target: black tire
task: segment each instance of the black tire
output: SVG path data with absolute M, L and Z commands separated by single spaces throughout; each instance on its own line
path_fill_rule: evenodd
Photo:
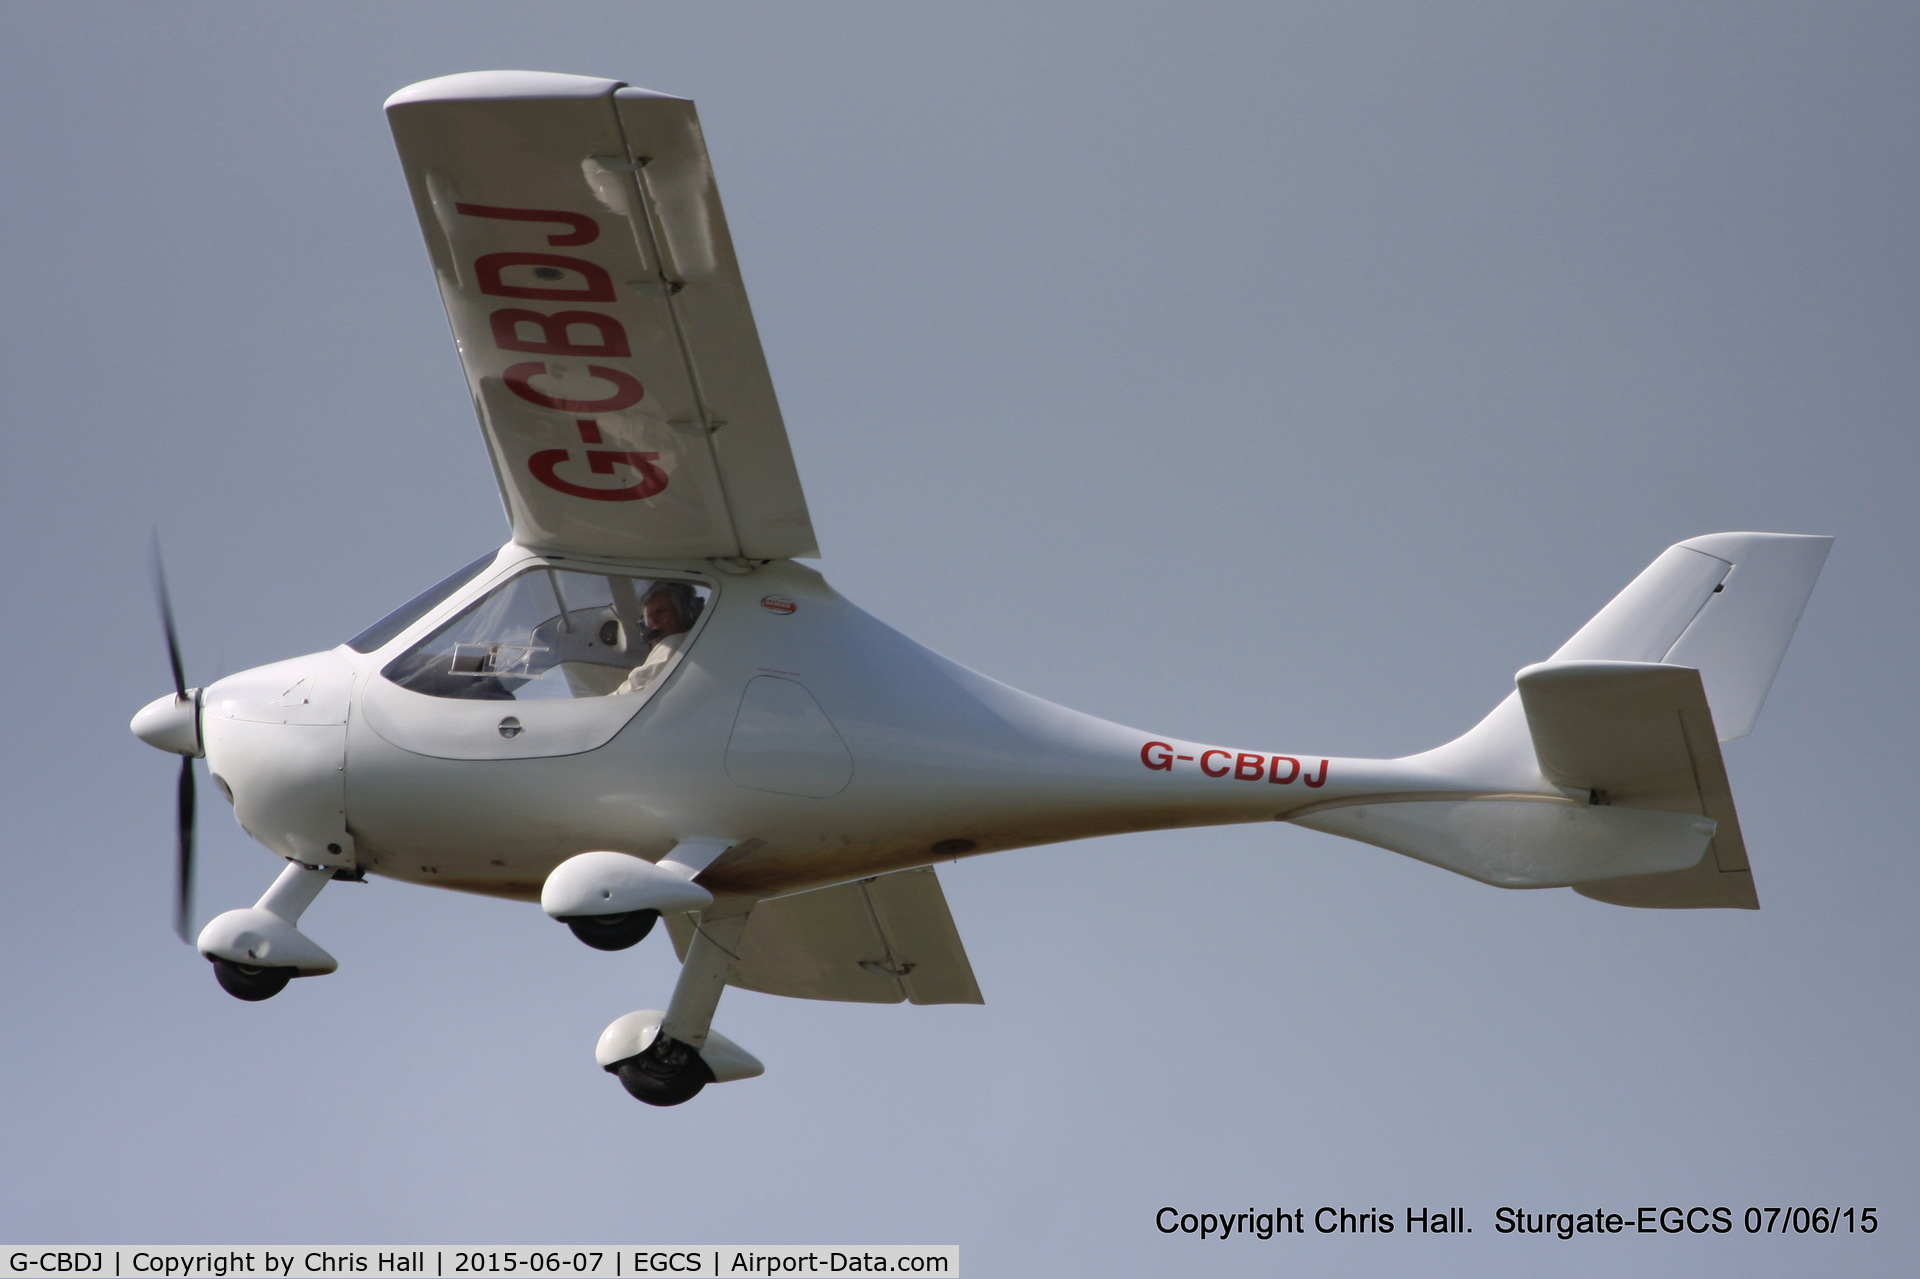
M 697 1051 L 686 1045 L 662 1036 L 641 1053 L 606 1067 L 609 1072 L 617 1075 L 628 1092 L 637 1099 L 647 1104 L 662 1107 L 679 1105 L 693 1098 L 709 1083 L 714 1082 L 714 1075 Z
M 294 968 L 260 967 L 240 964 L 221 958 L 213 958 L 212 962 L 217 980 L 222 988 L 235 998 L 250 1002 L 264 1001 L 280 993 L 297 974 Z
M 660 916 L 659 912 L 651 909 L 609 915 L 568 917 L 564 921 L 578 938 L 589 946 L 602 951 L 624 950 L 637 944 L 648 935 Z

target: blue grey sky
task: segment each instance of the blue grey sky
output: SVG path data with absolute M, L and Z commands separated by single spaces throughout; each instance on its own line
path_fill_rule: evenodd
M 16 7 L 0 57 L 9 422 L 0 514 L 18 699 L 6 759 L 6 891 L 0 898 L 0 1239 L 99 1242 L 952 1241 L 978 1275 L 1909 1275 L 1920 1260 L 1915 1067 L 1916 869 L 1908 801 L 1916 731 L 1916 155 L 1920 15 L 1893 3 L 1341 4 L 71 4 Z M 697 99 L 832 583 L 870 611 L 953 658 L 1045 697 L 1146 729 L 1255 748 L 1397 756 L 1461 733 L 1667 544 L 1713 530 L 1811 531 L 1840 539 L 1754 736 L 1726 748 L 1763 911 L 1623 911 L 1563 891 L 1503 893 L 1369 847 L 1282 825 L 1144 835 L 997 855 L 940 871 L 987 1001 L 984 1008 L 824 1005 L 729 991 L 716 1024 L 769 1067 L 671 1112 L 634 1105 L 591 1061 L 604 1023 L 665 999 L 675 969 L 662 939 L 617 957 L 586 950 L 532 907 L 378 882 L 328 889 L 306 922 L 343 967 L 261 1006 L 231 1001 L 169 929 L 172 762 L 129 737 L 125 720 L 169 684 L 143 563 L 152 526 L 164 533 L 191 681 L 330 646 L 505 536 L 505 525 L 379 104 L 409 81 L 494 66 L 606 75 Z M 1877 1205 L 1872 1237 L 1517 1240 L 1491 1232 L 1493 1210 L 1694 1205 Z M 1471 1237 L 1199 1242 L 1156 1232 L 1157 1208 L 1464 1205 Z M 254 900 L 277 867 L 206 790 L 200 918 Z

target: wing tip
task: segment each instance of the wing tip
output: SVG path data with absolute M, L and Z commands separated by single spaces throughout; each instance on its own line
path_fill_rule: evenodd
M 624 82 L 605 78 L 526 70 L 489 70 L 457 73 L 423 80 L 400 89 L 385 100 L 384 109 L 423 102 L 446 101 L 582 98 L 606 96 L 627 87 Z

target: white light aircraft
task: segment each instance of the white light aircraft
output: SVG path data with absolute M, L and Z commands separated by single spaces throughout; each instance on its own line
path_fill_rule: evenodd
M 338 647 L 187 688 L 161 581 L 175 688 L 133 718 L 140 739 L 180 756 L 178 925 L 185 936 L 192 870 L 195 758 L 203 758 L 243 828 L 288 864 L 255 905 L 216 916 L 196 939 L 226 991 L 256 1001 L 337 965 L 298 923 L 328 881 L 368 875 L 538 902 L 590 947 L 632 947 L 662 918 L 683 964 L 667 1008 L 618 1017 L 599 1038 L 597 1060 L 643 1102 L 677 1105 L 709 1084 L 761 1074 L 758 1060 L 710 1027 L 725 985 L 811 999 L 928 1004 L 982 1000 L 931 863 L 987 852 L 1121 832 L 1280 820 L 1373 844 L 1502 888 L 1564 887 L 1621 906 L 1758 908 L 1719 743 L 1751 731 L 1830 546 L 1826 537 L 1724 532 L 1671 546 L 1467 734 L 1426 753 L 1385 761 L 1236 748 L 1142 732 L 1047 703 L 948 661 L 870 617 L 798 561 L 818 550 L 691 102 L 597 78 L 483 71 L 403 88 L 385 104 L 509 518 L 512 538 Z

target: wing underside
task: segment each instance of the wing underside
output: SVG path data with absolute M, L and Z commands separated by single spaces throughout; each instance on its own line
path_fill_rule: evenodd
M 727 981 L 732 985 L 771 994 L 828 1001 L 927 1004 L 984 1002 L 934 870 L 922 867 L 762 902 L 755 907 Z M 695 925 L 688 915 L 675 915 L 666 921 L 677 950 L 683 959 Z
M 517 543 L 540 550 L 630 558 L 785 558 L 817 554 L 814 535 L 692 103 L 604 80 L 529 72 L 483 72 L 425 81 L 395 94 L 386 107 Z

